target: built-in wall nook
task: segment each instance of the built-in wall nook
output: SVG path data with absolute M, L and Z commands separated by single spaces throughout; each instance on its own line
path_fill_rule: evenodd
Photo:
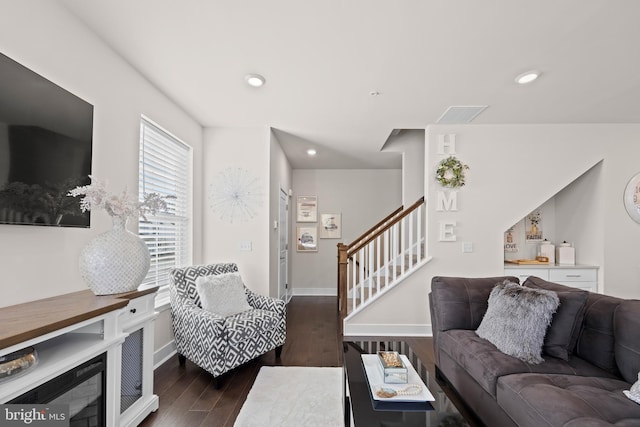
M 603 244 L 601 212 L 605 205 L 597 202 L 602 200 L 602 174 L 603 160 L 592 167 L 542 204 L 534 208 L 511 226 L 504 233 L 504 249 L 505 273 L 518 277 L 522 282 L 530 275 L 594 291 L 602 291 L 598 286 L 599 267 L 603 261 L 600 249 Z

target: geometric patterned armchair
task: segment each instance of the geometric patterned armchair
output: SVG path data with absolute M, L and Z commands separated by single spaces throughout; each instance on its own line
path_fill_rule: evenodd
M 283 300 L 259 295 L 244 287 L 251 310 L 226 317 L 202 309 L 196 286 L 197 277 L 238 272 L 236 263 L 223 263 L 174 269 L 171 273 L 170 298 L 172 323 L 180 365 L 184 364 L 185 358 L 212 374 L 216 388 L 220 385 L 217 380 L 220 375 L 254 358 L 274 349 L 279 359 L 286 337 L 286 307 Z

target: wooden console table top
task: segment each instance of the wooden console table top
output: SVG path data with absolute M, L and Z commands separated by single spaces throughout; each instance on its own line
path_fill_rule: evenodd
M 157 291 L 158 287 L 120 294 L 103 296 L 96 296 L 90 289 L 6 307 L 0 309 L 0 350 L 14 345 L 98 316 L 127 306 L 128 301 Z

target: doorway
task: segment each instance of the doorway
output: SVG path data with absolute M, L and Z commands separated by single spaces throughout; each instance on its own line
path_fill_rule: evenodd
M 289 287 L 288 280 L 288 226 L 289 222 L 288 209 L 288 193 L 282 188 L 280 189 L 279 208 L 279 221 L 278 225 L 279 235 L 279 268 L 278 291 L 278 297 L 287 303 L 288 303 L 291 297 L 291 291 Z

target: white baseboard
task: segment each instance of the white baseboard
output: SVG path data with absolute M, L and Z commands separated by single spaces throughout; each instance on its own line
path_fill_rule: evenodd
M 165 362 L 171 357 L 177 353 L 176 348 L 175 342 L 176 341 L 172 340 L 161 348 L 154 352 L 154 370 L 156 369 Z
M 334 288 L 293 288 L 293 296 L 337 296 L 337 290 Z
M 429 324 L 346 324 L 344 330 L 343 336 L 432 336 L 432 326 Z

